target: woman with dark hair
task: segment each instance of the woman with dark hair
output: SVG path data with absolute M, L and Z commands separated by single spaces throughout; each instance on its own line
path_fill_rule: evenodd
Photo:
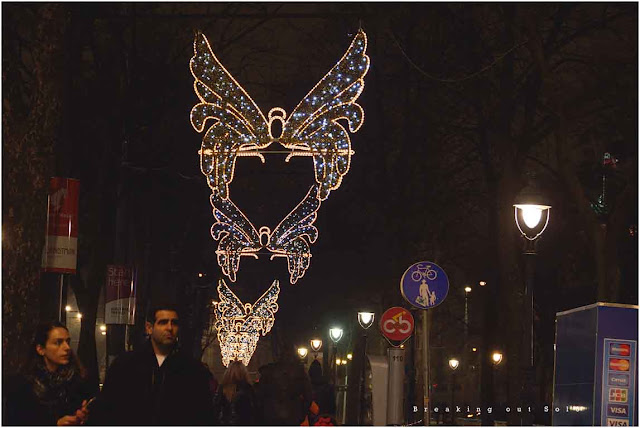
M 218 425 L 247 426 L 256 425 L 255 410 L 256 409 L 255 396 L 251 383 L 247 369 L 241 361 L 232 361 L 225 372 L 214 399 L 214 414 Z
M 14 385 L 14 391 L 6 395 L 3 424 L 8 425 L 79 425 L 84 423 L 88 416 L 86 384 L 84 377 L 84 371 L 71 349 L 68 329 L 61 323 L 55 321 L 41 324 L 37 328 L 29 357 L 22 373 Z

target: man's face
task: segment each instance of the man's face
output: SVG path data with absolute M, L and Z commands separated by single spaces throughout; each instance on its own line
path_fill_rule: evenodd
M 169 310 L 158 310 L 155 315 L 155 321 L 153 325 L 149 322 L 146 323 L 146 332 L 150 335 L 152 343 L 159 348 L 168 349 L 174 346 L 177 340 L 179 328 L 179 320 L 178 315 L 175 311 Z
M 59 366 L 69 364 L 71 352 L 70 341 L 70 337 L 68 332 L 65 328 L 56 327 L 49 332 L 47 341 L 44 347 L 40 345 L 37 345 L 36 350 L 43 358 L 46 366 L 49 371 L 55 371 Z

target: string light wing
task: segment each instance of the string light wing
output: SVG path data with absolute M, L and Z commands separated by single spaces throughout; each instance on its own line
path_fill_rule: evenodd
M 213 207 L 213 213 L 216 220 L 211 229 L 212 237 L 219 242 L 216 252 L 218 263 L 224 274 L 233 282 L 235 282 L 241 256 L 252 256 L 258 259 L 258 253 L 262 248 L 259 235 L 254 226 L 230 199 L 224 199 L 220 193 L 214 192 L 210 197 L 210 201 Z
M 305 197 L 282 221 L 274 230 L 270 236 L 267 249 L 273 253 L 272 258 L 279 256 L 287 257 L 288 266 L 291 284 L 295 284 L 297 280 L 304 275 L 310 264 L 311 253 L 310 244 L 315 242 L 318 236 L 318 230 L 313 224 L 317 217 L 317 212 L 321 203 L 319 196 L 319 185 L 313 185 Z
M 343 177 L 349 171 L 352 152 L 349 134 L 338 120 L 346 119 L 350 131 L 355 134 L 364 122 L 364 111 L 356 101 L 364 89 L 364 77 L 369 70 L 370 60 L 366 54 L 367 38 L 363 30 L 359 30 L 345 54 L 338 62 L 304 98 L 298 105 L 284 124 L 283 133 L 279 141 L 284 146 L 292 150 L 287 160 L 292 156 L 313 156 L 315 178 L 320 187 L 319 198 L 324 201 L 329 195 L 330 191 L 339 188 Z
M 277 299 L 280 291 L 279 280 L 274 280 L 270 288 L 252 305 L 248 303 L 243 304 L 240 300 L 229 288 L 221 278 L 217 289 L 220 301 L 214 305 L 215 327 L 217 329 L 223 366 L 228 366 L 229 362 L 235 360 L 242 361 L 244 365 L 248 365 L 257 346 L 260 335 L 265 336 L 273 327 L 275 320 L 275 314 L 278 310 Z
M 259 156 L 264 163 L 264 158 L 257 150 L 267 147 L 271 142 L 265 117 L 251 98 L 228 72 L 213 53 L 207 39 L 202 33 L 198 33 L 194 42 L 194 55 L 190 61 L 190 69 L 194 79 L 194 89 L 200 101 L 192 108 L 190 118 L 192 125 L 197 132 L 202 132 L 208 120 L 212 118 L 213 122 L 203 137 L 200 153 L 201 170 L 208 180 L 209 185 L 214 193 L 219 193 L 222 198 L 228 198 L 228 186 L 233 178 L 237 155 Z

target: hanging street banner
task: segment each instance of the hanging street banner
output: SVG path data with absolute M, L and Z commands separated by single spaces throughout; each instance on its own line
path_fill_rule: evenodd
M 71 178 L 51 177 L 48 201 L 47 228 L 42 265 L 42 271 L 72 274 L 76 274 L 77 258 L 78 215 L 79 181 Z
M 380 321 L 380 330 L 384 337 L 393 342 L 403 342 L 411 336 L 414 328 L 414 319 L 410 312 L 406 309 L 401 307 L 391 307 L 384 312 Z M 394 347 L 399 345 L 392 344 Z
M 136 304 L 134 271 L 131 267 L 120 265 L 107 265 L 106 287 L 105 314 L 105 324 L 127 324 L 131 325 L 135 324 L 135 308 Z
M 449 287 L 448 277 L 442 268 L 430 261 L 421 261 L 410 266 L 403 275 L 400 284 L 401 293 L 405 300 L 413 306 L 420 309 L 429 309 L 437 306 L 444 301 L 448 293 Z

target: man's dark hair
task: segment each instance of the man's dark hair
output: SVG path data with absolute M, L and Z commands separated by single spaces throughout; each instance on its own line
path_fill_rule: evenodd
M 147 312 L 146 320 L 152 324 L 154 324 L 156 320 L 156 313 L 161 310 L 174 311 L 180 316 L 180 311 L 177 304 L 161 302 L 163 303 L 152 304 Z

